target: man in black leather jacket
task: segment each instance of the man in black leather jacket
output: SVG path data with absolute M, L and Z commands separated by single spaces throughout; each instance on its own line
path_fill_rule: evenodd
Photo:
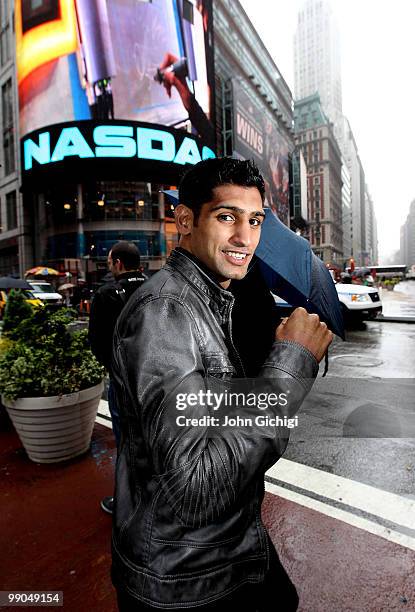
M 121 440 L 117 465 L 112 547 L 113 554 L 112 575 L 121 611 L 168 609 L 226 610 L 232 603 L 245 612 L 276 610 L 286 612 L 297 609 L 298 597 L 277 556 L 260 518 L 261 504 L 264 494 L 264 472 L 280 458 L 288 441 L 277 426 L 263 435 L 241 428 L 210 435 L 207 427 L 196 425 L 214 413 L 198 395 L 216 384 L 225 388 L 246 374 L 232 334 L 232 311 L 235 298 L 229 289 L 230 281 L 244 279 L 260 237 L 263 216 L 264 182 L 254 163 L 226 158 L 205 160 L 192 168 L 182 180 L 175 216 L 181 246 L 173 251 L 164 268 L 151 278 L 131 299 L 118 320 L 114 336 L 113 373 L 121 420 Z M 293 392 L 288 414 L 294 415 L 310 388 L 333 335 L 317 317 L 299 308 L 273 332 L 275 340 L 255 380 L 261 387 L 279 392 L 290 386 Z M 178 427 L 178 414 L 202 419 Z M 254 326 L 261 313 L 254 310 L 246 318 L 246 326 Z M 178 397 L 188 397 L 190 409 L 178 412 Z M 285 409 L 276 406 L 272 413 L 283 416 Z M 238 406 L 238 415 L 248 414 L 247 408 Z
M 111 415 L 113 432 L 118 448 L 120 439 L 119 426 L 119 412 L 111 380 L 111 362 L 113 335 L 117 320 L 126 303 L 133 293 L 141 286 L 146 279 L 140 270 L 140 254 L 137 246 L 133 243 L 125 241 L 120 241 L 113 246 L 108 255 L 107 262 L 109 270 L 113 276 L 113 280 L 102 285 L 96 292 L 92 301 L 89 322 L 88 336 L 92 351 L 100 363 L 105 366 L 109 374 L 108 397 L 108 407 Z M 113 507 L 113 496 L 106 496 L 101 502 L 101 506 L 104 511 L 111 514 Z

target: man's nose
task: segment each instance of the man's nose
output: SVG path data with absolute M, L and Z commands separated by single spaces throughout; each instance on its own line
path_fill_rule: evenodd
M 252 238 L 252 227 L 248 221 L 242 221 L 234 225 L 234 232 L 230 241 L 230 242 L 236 246 L 242 246 L 246 247 L 250 245 Z

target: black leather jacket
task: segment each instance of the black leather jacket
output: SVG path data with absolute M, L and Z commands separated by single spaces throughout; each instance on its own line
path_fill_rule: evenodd
M 130 297 L 144 282 L 145 278 L 141 272 L 136 270 L 124 272 L 115 279 L 102 285 L 96 292 L 92 301 L 89 322 L 88 336 L 92 351 L 100 363 L 105 366 L 107 370 L 110 370 L 113 340 L 113 334 L 118 317 Z
M 113 555 L 112 576 L 115 587 L 127 590 L 139 600 L 160 608 L 196 606 L 216 601 L 248 582 L 257 583 L 263 580 L 269 561 L 268 541 L 260 514 L 264 490 L 264 473 L 281 455 L 287 443 L 275 432 L 272 437 L 238 436 L 207 438 L 201 428 L 189 427 L 180 432 L 172 426 L 171 415 L 176 412 L 175 398 L 177 392 L 197 392 L 205 387 L 207 380 L 243 376 L 243 367 L 232 340 L 231 317 L 234 296 L 210 279 L 185 253 L 175 250 L 162 270 L 148 280 L 130 300 L 119 318 L 114 336 L 113 377 L 121 418 L 122 435 L 117 464 L 115 506 L 113 521 Z M 298 409 L 318 371 L 318 364 L 310 352 L 296 343 L 275 342 L 259 376 L 272 380 L 274 388 L 294 380 L 300 389 L 293 408 Z

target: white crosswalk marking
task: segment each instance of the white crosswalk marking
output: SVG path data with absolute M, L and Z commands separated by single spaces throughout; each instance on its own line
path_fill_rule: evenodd
M 415 500 L 379 489 L 369 485 L 365 484 L 282 458 L 266 474 L 283 482 L 288 483 L 330 499 L 337 501 L 362 511 L 379 517 L 409 529 L 415 530 Z
M 394 530 L 389 529 L 381 525 L 340 509 L 321 502 L 306 496 L 275 485 L 271 483 L 265 482 L 265 488 L 267 492 L 291 501 L 327 516 L 344 522 L 348 524 L 378 536 L 407 548 L 415 551 L 415 539 Z
M 415 500 L 386 491 L 349 479 L 285 459 L 281 459 L 265 474 L 279 481 L 302 489 L 302 493 L 295 492 L 273 483 L 266 483 L 266 490 L 269 492 L 355 526 L 407 547 L 415 551 L 415 537 L 400 532 L 353 513 L 354 509 L 394 524 L 398 527 L 415 531 Z M 332 506 L 329 501 L 338 502 L 349 507 L 351 512 Z M 307 496 L 307 492 L 313 493 L 324 498 L 320 500 Z

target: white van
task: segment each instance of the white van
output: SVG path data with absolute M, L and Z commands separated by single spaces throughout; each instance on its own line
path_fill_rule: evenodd
M 344 315 L 347 317 L 356 319 L 358 318 L 362 320 L 375 318 L 377 315 L 382 313 L 382 303 L 377 288 L 363 285 L 337 283 L 335 284 L 339 299 L 342 304 Z
M 336 288 L 339 300 L 342 304 L 343 314 L 345 319 L 361 320 L 372 319 L 382 312 L 382 304 L 377 288 L 361 285 L 351 284 L 335 283 Z M 277 295 L 272 293 L 277 308 L 281 317 L 289 316 L 294 308 L 288 303 Z

